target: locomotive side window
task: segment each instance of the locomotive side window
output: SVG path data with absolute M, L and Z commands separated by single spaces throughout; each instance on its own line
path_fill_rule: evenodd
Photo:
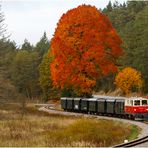
M 130 105 L 133 106 L 133 100 L 130 100 Z
M 135 100 L 134 103 L 135 107 L 137 105 L 140 105 L 140 100 Z
M 148 105 L 148 101 L 146 100 L 142 100 L 142 105 Z
M 129 100 L 127 100 L 127 104 L 129 104 Z

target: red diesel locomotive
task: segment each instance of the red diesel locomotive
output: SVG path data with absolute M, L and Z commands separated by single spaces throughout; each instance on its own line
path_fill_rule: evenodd
M 133 98 L 129 98 L 125 99 L 125 107 L 124 109 L 125 113 L 134 117 L 136 118 L 134 119 L 137 119 L 148 118 L 148 99 L 143 98 L 139 97 L 131 97 Z

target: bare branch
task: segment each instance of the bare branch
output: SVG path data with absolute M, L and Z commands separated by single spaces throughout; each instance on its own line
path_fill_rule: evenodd
M 1 10 L 1 2 L 0 4 L 0 40 L 5 40 L 9 38 L 10 37 L 10 33 L 9 35 L 7 31 L 7 25 L 3 22 L 5 21 L 4 14 Z

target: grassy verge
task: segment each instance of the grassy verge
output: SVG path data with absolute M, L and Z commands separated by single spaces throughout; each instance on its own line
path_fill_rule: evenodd
M 132 125 L 131 128 L 130 134 L 131 133 L 127 139 L 130 141 L 136 139 L 138 136 L 140 130 L 136 125 Z
M 118 143 L 122 143 L 125 139 L 137 136 L 138 129 L 136 127 L 118 122 L 105 120 L 89 119 L 81 117 L 77 117 L 65 116 L 56 114 L 52 114 L 41 112 L 37 110 L 31 106 L 27 107 L 25 116 L 21 119 L 21 113 L 19 104 L 14 104 L 10 106 L 3 106 L 0 110 L 0 147 L 9 146 L 35 146 L 33 147 L 40 146 L 58 146 L 56 147 L 63 146 L 77 146 L 75 147 L 82 146 L 80 147 L 93 146 L 102 147 L 111 146 Z

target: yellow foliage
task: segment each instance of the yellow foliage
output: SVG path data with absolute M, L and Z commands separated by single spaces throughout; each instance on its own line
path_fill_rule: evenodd
M 115 83 L 117 86 L 118 87 L 126 94 L 129 94 L 132 88 L 134 87 L 140 89 L 142 86 L 142 82 L 141 73 L 135 69 L 130 67 L 126 67 L 126 68 L 119 72 L 115 79 Z

